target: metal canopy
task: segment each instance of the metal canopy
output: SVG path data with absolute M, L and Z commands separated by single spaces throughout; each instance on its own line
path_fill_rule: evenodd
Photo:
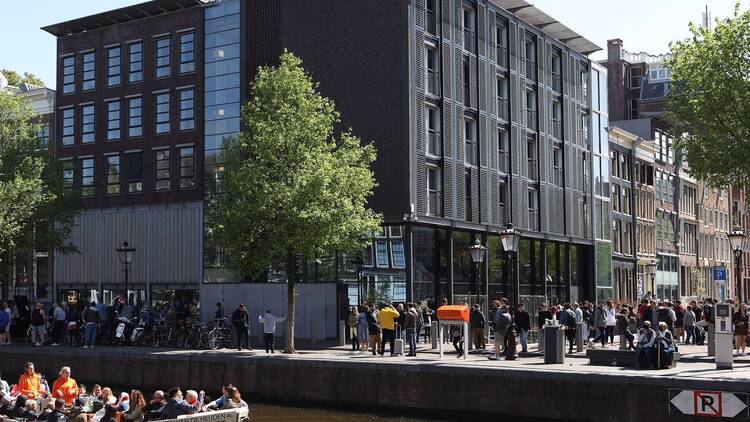
M 602 50 L 598 45 L 580 35 L 534 6 L 530 3 L 524 0 L 491 0 L 497 5 L 513 13 L 520 19 L 531 25 L 536 27 L 549 36 L 558 40 L 573 50 L 584 55 L 588 55 L 594 52 Z
M 159 15 L 166 13 L 197 6 L 202 4 L 200 0 L 153 0 L 150 1 L 101 13 L 68 21 L 47 26 L 41 29 L 57 37 L 61 37 L 122 23 Z

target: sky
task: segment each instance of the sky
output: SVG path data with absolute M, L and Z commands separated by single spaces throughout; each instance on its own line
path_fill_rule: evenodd
M 621 38 L 627 51 L 656 54 L 668 52 L 669 42 L 689 36 L 688 22 L 700 23 L 706 4 L 714 18 L 730 16 L 733 12 L 736 0 L 531 0 L 535 6 L 606 50 L 606 39 Z M 43 26 L 142 2 L 144 0 L 0 0 L 0 68 L 14 69 L 20 73 L 29 72 L 39 76 L 50 88 L 55 86 L 55 37 L 39 29 Z M 606 52 L 593 53 L 592 58 L 598 60 L 606 57 Z M 743 11 L 750 5 L 750 1 L 741 0 Z

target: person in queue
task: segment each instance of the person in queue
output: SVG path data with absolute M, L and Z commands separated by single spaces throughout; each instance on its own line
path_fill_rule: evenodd
M 34 364 L 31 362 L 26 362 L 24 366 L 24 372 L 20 377 L 18 382 L 19 394 L 23 395 L 28 399 L 34 399 L 47 396 L 49 394 L 42 388 L 41 375 L 35 372 Z
M 144 410 L 146 406 L 145 400 L 142 394 L 139 390 L 132 390 L 130 394 L 129 409 L 124 413 L 124 417 L 126 422 L 143 422 L 145 417 L 144 414 Z
M 60 371 L 58 377 L 53 383 L 52 394 L 55 398 L 63 399 L 65 405 L 69 407 L 73 405 L 74 400 L 78 397 L 79 391 L 76 381 L 71 376 L 71 368 L 67 366 L 63 366 Z
M 168 393 L 169 398 L 163 410 L 161 415 L 163 419 L 175 419 L 179 416 L 187 414 L 192 414 L 200 411 L 205 394 L 202 390 L 199 394 L 198 400 L 194 405 L 190 405 L 183 399 L 182 390 L 178 387 L 173 387 Z

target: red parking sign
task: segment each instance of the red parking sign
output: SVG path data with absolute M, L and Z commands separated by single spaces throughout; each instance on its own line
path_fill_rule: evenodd
M 694 391 L 694 415 L 697 416 L 722 417 L 722 393 L 717 391 Z

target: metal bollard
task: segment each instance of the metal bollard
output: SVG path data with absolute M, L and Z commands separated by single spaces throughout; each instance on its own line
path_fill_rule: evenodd
M 438 324 L 435 320 L 434 322 L 433 320 L 430 332 L 431 334 L 431 348 L 434 349 L 438 348 L 439 335 L 438 330 L 439 329 Z
M 715 342 L 715 327 L 713 323 L 709 323 L 706 329 L 706 340 L 708 344 L 708 356 L 715 356 L 716 345 Z
M 339 321 L 338 331 L 339 345 L 341 346 L 345 346 L 346 344 L 346 326 L 345 321 L 341 320 L 342 321 Z
M 584 350 L 582 322 L 578 322 L 577 324 L 576 322 L 576 342 L 577 352 L 581 352 Z

